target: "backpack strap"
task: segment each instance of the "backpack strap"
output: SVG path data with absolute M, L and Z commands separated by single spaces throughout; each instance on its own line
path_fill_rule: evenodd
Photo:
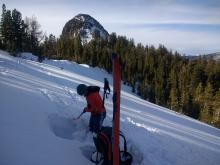
M 87 89 L 87 95 L 89 95 L 91 93 L 98 92 L 99 94 L 100 88 L 101 87 L 95 86 L 88 86 Z

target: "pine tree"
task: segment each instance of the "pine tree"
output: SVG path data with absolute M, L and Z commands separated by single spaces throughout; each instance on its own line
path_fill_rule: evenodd
M 202 83 L 203 87 L 206 82 L 206 78 L 207 79 L 205 74 L 205 70 L 203 65 L 199 63 L 201 62 L 198 61 L 193 62 L 195 63 L 194 65 L 192 61 L 190 64 L 191 68 L 192 68 L 192 72 L 191 85 L 191 89 L 196 89 L 196 87 L 197 87 L 199 83 Z
M 190 97 L 189 88 L 189 81 L 190 83 L 189 79 L 190 75 L 188 68 L 189 67 L 185 64 L 183 64 L 183 65 L 180 72 L 179 79 L 179 84 L 181 96 L 180 97 L 180 103 L 181 107 L 184 107 L 189 101 L 189 95 Z
M 22 16 L 20 12 L 15 9 L 12 12 L 12 30 L 13 28 L 12 33 L 12 45 L 13 43 L 12 47 L 13 47 L 11 51 L 14 51 L 12 52 L 17 53 L 21 51 L 22 49 L 22 33 L 23 35 L 22 30 Z
M 172 70 L 171 71 L 169 78 L 169 82 L 171 87 L 170 96 L 170 105 L 171 109 L 175 110 L 176 111 L 180 110 L 179 109 L 179 101 L 178 97 L 179 99 L 178 90 L 178 82 L 177 69 L 175 68 Z
M 3 38 L 3 42 L 5 45 L 7 51 L 11 52 L 11 51 L 13 48 L 12 44 L 13 40 L 13 31 L 11 12 L 10 10 L 7 10 L 5 14 L 5 16 L 3 24 L 3 32 L 2 34 Z
M 219 129 L 220 127 L 220 88 L 219 88 L 214 97 L 213 108 L 214 111 L 213 116 L 213 122 L 214 126 L 218 127 Z
M 6 30 L 5 23 L 6 11 L 6 7 L 4 3 L 2 6 L 2 12 L 0 26 L 0 40 L 1 48 L 4 49 L 5 49 L 6 40 L 5 36 Z
M 80 62 L 81 60 L 82 48 L 81 39 L 79 35 L 75 38 L 74 39 L 74 58 L 76 62 Z
M 213 98 L 213 89 L 210 83 L 208 83 L 205 89 L 204 94 L 204 102 L 201 115 L 201 120 L 207 122 L 207 123 L 211 123 L 213 115 L 213 108 L 212 104 Z
M 23 19 L 21 22 L 21 36 L 22 44 L 21 42 L 22 51 L 28 51 L 27 46 L 28 48 L 28 37 L 27 30 L 27 26 L 24 21 Z
M 204 99 L 203 94 L 204 94 L 203 91 L 202 83 L 200 82 L 196 88 L 195 94 L 194 97 L 195 102 L 200 103 L 198 104 L 202 104 Z
M 56 37 L 52 34 L 50 34 L 48 38 L 46 35 L 44 42 L 42 46 L 43 48 L 43 53 L 46 57 L 50 59 L 53 58 L 57 58 L 57 42 Z

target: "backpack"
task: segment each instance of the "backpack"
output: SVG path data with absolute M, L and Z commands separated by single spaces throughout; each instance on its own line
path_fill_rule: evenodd
M 99 94 L 100 88 L 101 87 L 95 86 L 88 86 L 87 89 L 87 95 L 89 95 L 91 93 L 98 92 Z
M 93 152 L 91 159 L 92 162 L 98 165 L 112 165 L 112 140 L 111 142 L 112 136 L 112 127 L 102 127 L 102 128 L 96 139 L 94 139 L 95 144 L 96 142 L 96 147 L 97 151 Z M 127 144 L 126 139 L 122 132 L 120 130 L 120 136 L 124 143 L 123 142 L 124 147 L 122 151 L 120 148 L 120 165 L 131 165 L 132 159 L 133 159 L 131 154 L 127 152 Z

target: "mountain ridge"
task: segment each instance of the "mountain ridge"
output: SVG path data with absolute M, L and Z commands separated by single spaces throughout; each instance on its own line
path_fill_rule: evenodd
M 182 56 L 185 58 L 190 60 L 194 60 L 199 58 L 200 57 L 204 57 L 208 59 L 212 59 L 218 61 L 220 61 L 220 52 L 214 52 L 216 53 L 211 53 L 202 55 L 194 56 L 196 55 L 189 56 L 191 55 L 186 56 Z

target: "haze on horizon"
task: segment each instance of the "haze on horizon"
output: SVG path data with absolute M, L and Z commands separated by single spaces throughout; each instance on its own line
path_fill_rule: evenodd
M 207 54 L 209 53 L 220 52 L 220 1 L 218 0 L 167 0 L 135 0 L 112 0 L 108 1 L 96 0 L 90 1 L 92 0 L 46 0 L 48 1 L 40 0 L 37 1 L 33 0 L 2 0 L 1 6 L 5 2 L 7 9 L 11 10 L 15 8 L 22 13 L 22 17 L 31 17 L 32 15 L 36 16 L 38 21 L 41 25 L 41 29 L 48 35 L 51 33 L 59 37 L 66 22 L 75 16 L 80 13 L 88 14 L 97 20 L 109 33 L 116 32 L 117 35 L 123 35 L 129 38 L 133 38 L 136 44 L 140 42 L 144 45 L 153 45 L 157 47 L 160 43 L 169 49 L 176 51 L 182 54 L 189 55 Z

